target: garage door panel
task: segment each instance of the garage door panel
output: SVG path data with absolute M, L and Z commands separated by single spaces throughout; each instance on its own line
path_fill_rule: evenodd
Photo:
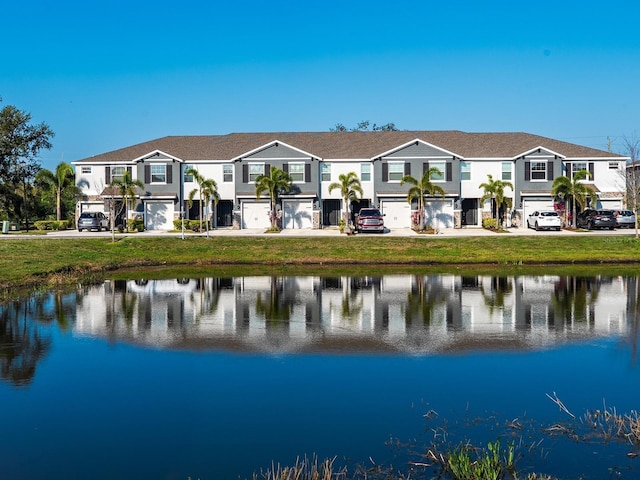
M 265 229 L 270 227 L 269 213 L 270 207 L 268 203 L 252 202 L 243 202 L 242 207 L 242 229 L 266 228 Z
M 430 225 L 434 228 L 454 228 L 454 216 L 453 205 L 451 201 L 427 201 L 424 206 L 425 210 L 425 220 L 426 224 Z
M 411 224 L 411 211 L 410 204 L 404 200 L 400 201 L 389 200 L 385 201 L 381 201 L 381 209 L 384 216 L 384 223 L 386 228 L 410 228 Z
M 289 200 L 284 202 L 283 203 L 283 212 L 284 216 L 283 223 L 283 228 L 288 229 L 312 228 L 312 222 L 313 206 L 311 201 L 293 200 Z
M 169 230 L 173 229 L 174 209 L 173 202 L 148 202 L 145 205 L 146 229 L 151 230 Z

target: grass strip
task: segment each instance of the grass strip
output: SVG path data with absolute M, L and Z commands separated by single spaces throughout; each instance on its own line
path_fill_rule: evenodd
M 602 265 L 623 264 L 640 268 L 640 242 L 632 238 L 619 236 L 556 237 L 552 236 L 501 236 L 444 238 L 434 237 L 405 238 L 372 236 L 291 238 L 275 236 L 253 237 L 188 237 L 183 240 L 178 237 L 120 237 L 114 242 L 109 238 L 68 239 L 35 237 L 27 239 L 9 239 L 0 241 L 0 288 L 6 289 L 64 282 L 88 275 L 95 275 L 122 269 L 162 266 L 219 267 L 228 266 L 243 267 L 255 270 L 275 269 L 293 274 L 299 273 L 295 267 L 316 268 L 322 266 L 332 266 L 339 269 L 398 267 L 406 269 L 417 266 L 471 267 L 480 265 L 498 267 L 558 265 Z

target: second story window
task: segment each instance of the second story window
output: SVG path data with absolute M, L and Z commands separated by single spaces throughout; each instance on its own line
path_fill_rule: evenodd
M 82 167 L 81 168 L 81 173 L 84 174 L 90 174 L 92 173 L 92 169 L 93 168 L 84 166 Z
M 512 163 L 510 162 L 502 162 L 501 179 L 504 181 L 511 181 L 512 179 Z
M 371 181 L 371 164 L 367 163 L 362 163 L 361 166 L 361 173 L 360 180 L 363 181 Z
M 326 163 L 322 163 L 321 166 L 321 180 L 323 181 L 327 181 L 327 182 L 331 181 L 331 165 Z
M 121 166 L 116 166 L 111 168 L 111 182 L 116 181 L 120 181 L 123 179 L 125 171 L 125 167 Z
M 291 178 L 293 183 L 301 182 L 305 182 L 304 172 L 305 172 L 305 163 L 288 163 L 288 172 Z
M 400 182 L 404 175 L 404 162 L 388 162 L 388 182 Z
M 436 182 L 440 182 L 445 181 L 446 166 L 446 162 L 429 162 L 429 168 L 436 168 L 440 173 L 435 173 L 430 176 L 430 180 Z
M 151 165 L 151 183 L 166 183 L 166 165 L 159 165 Z
M 255 183 L 258 177 L 265 174 L 265 169 L 264 164 L 260 163 L 252 163 L 248 165 L 248 171 L 249 177 L 248 179 L 250 183 Z
M 534 181 L 538 180 L 539 181 L 545 181 L 547 172 L 547 162 L 541 161 L 531 161 L 531 180 Z
M 193 182 L 193 175 L 191 174 L 186 174 L 185 172 L 184 178 L 184 182 L 186 183 Z M 184 171 L 187 172 L 187 171 L 192 169 L 194 167 L 190 165 L 185 165 L 184 167 Z
M 223 164 L 223 182 L 227 183 L 229 182 L 233 182 L 233 165 L 229 164 L 225 164 L 224 166 Z
M 460 164 L 460 180 L 463 181 L 467 181 L 471 180 L 471 163 L 462 161 Z

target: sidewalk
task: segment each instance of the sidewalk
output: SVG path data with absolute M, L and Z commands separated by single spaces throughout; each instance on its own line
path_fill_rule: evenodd
M 628 229 L 580 231 L 563 230 L 559 231 L 537 231 L 525 228 L 509 228 L 503 233 L 497 233 L 478 227 L 467 227 L 459 229 L 449 228 L 442 229 L 434 234 L 419 234 L 409 228 L 386 230 L 383 234 L 371 233 L 362 233 L 354 236 L 381 237 L 414 237 L 418 238 L 451 237 L 523 235 L 531 236 L 550 235 L 556 236 L 577 235 L 627 235 L 632 236 L 636 233 L 634 229 Z M 320 229 L 285 229 L 276 234 L 270 233 L 265 233 L 264 229 L 248 229 L 236 230 L 229 228 L 214 229 L 209 231 L 208 235 L 212 237 L 221 236 L 278 236 L 301 237 L 342 236 L 336 226 Z M 112 232 L 79 232 L 75 230 L 49 232 L 45 235 L 22 235 L 15 233 L 0 236 L 0 238 L 77 238 L 110 237 Z M 183 233 L 174 231 L 156 231 L 152 230 L 139 233 L 116 233 L 117 239 L 126 236 L 165 236 L 182 237 Z M 184 238 L 207 236 L 207 232 L 199 233 L 184 231 Z

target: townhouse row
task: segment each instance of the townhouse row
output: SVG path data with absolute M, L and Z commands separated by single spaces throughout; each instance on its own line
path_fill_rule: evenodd
M 282 228 L 316 229 L 338 224 L 343 206 L 339 189 L 329 190 L 330 183 L 338 182 L 339 175 L 354 171 L 359 176 L 364 195 L 350 207 L 352 215 L 367 206 L 377 206 L 383 211 L 387 228 L 411 228 L 411 212 L 417 207 L 407 202 L 408 184 L 401 185 L 402 176 L 409 175 L 419 179 L 428 168 L 437 167 L 441 174 L 430 179 L 445 191 L 445 195 L 429 198 L 425 205 L 427 223 L 437 228 L 480 226 L 483 217 L 490 215 L 490 203 L 481 201 L 485 191 L 480 186 L 489 176 L 512 183 L 515 189 L 505 191 L 512 200 L 512 210 L 506 217 L 513 226 L 523 226 L 527 215 L 535 210 L 560 208 L 550 194 L 554 178 L 584 169 L 592 173 L 588 182 L 598 194 L 598 208 L 622 208 L 626 191 L 625 170 L 627 157 L 587 147 L 526 133 L 470 133 L 459 131 L 393 131 L 389 132 L 242 133 L 205 136 L 168 136 L 72 162 L 76 171 L 76 183 L 83 193 L 77 211 L 106 211 L 114 193 L 107 186 L 126 172 L 144 184 L 136 196 L 130 216 L 143 219 L 147 230 L 168 230 L 173 228 L 173 220 L 182 217 L 194 219 L 199 217 L 198 194 L 190 208 L 187 199 L 197 185 L 185 172 L 191 167 L 216 182 L 220 201 L 203 206 L 214 226 L 248 229 L 269 227 L 269 200 L 267 196 L 256 198 L 255 180 L 274 166 L 288 172 L 293 181 L 292 189 L 281 196 Z

